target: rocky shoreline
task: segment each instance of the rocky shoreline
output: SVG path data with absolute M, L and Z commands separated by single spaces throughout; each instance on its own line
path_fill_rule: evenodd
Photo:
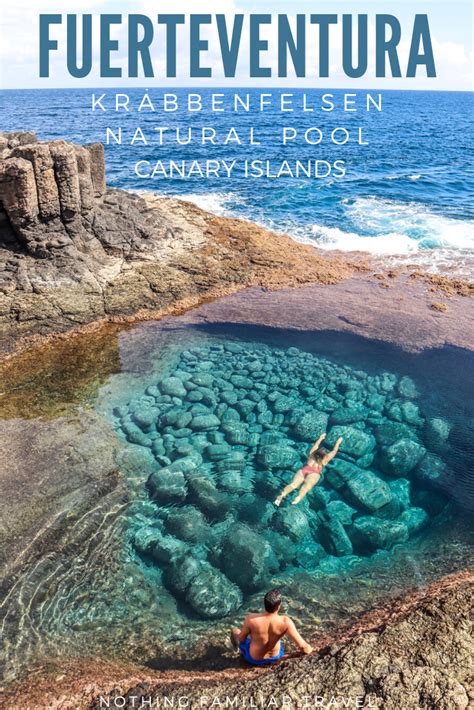
M 108 701 L 112 707 L 134 708 L 144 706 L 163 708 L 166 700 L 182 698 L 188 708 L 209 707 L 211 702 L 224 706 L 226 698 L 240 698 L 242 707 L 252 699 L 256 708 L 281 707 L 284 697 L 288 707 L 298 708 L 307 706 L 309 696 L 313 701 L 312 707 L 377 707 L 386 710 L 433 708 L 441 710 L 466 710 L 474 700 L 472 681 L 474 651 L 472 624 L 474 572 L 467 570 L 438 581 L 425 590 L 407 593 L 385 606 L 367 613 L 356 623 L 331 636 L 317 639 L 314 653 L 307 657 L 291 656 L 272 669 L 252 669 L 231 661 L 217 671 L 205 664 L 190 671 L 176 669 L 160 672 L 124 663 L 115 663 L 96 658 L 61 665 L 49 664 L 37 669 L 33 675 L 5 689 L 2 699 L 5 707 L 15 710 L 99 710 Z
M 113 521 L 128 497 L 114 457 L 116 443 L 113 432 L 88 411 L 73 417 L 53 407 L 44 421 L 36 387 L 28 400 L 23 383 L 33 378 L 37 366 L 51 355 L 50 372 L 72 380 L 75 388 L 85 392 L 102 368 L 105 376 L 119 366 L 118 348 L 106 335 L 131 323 L 186 312 L 183 323 L 212 326 L 222 322 L 311 331 L 341 331 L 393 344 L 411 352 L 448 345 L 472 351 L 472 287 L 468 284 L 406 270 L 384 272 L 358 256 L 329 255 L 243 221 L 216 217 L 186 202 L 106 189 L 103 146 L 73 146 L 63 141 L 40 143 L 32 133 L 0 134 L 0 324 L 2 371 L 9 390 L 1 426 L 5 444 L 0 472 L 2 491 L 2 592 L 10 599 L 17 595 L 19 602 L 10 608 L 7 623 L 15 626 L 27 607 L 45 557 L 52 573 L 67 573 L 68 557 L 101 529 L 104 513 Z M 469 698 L 468 662 L 473 653 L 467 634 L 473 577 L 465 572 L 433 584 L 427 591 L 406 596 L 385 610 L 376 610 L 348 630 L 319 642 L 315 657 L 289 661 L 278 668 L 278 688 L 294 695 L 298 683 L 308 695 L 343 694 L 377 698 L 375 708 L 468 708 Z M 206 666 L 195 674 L 163 673 L 96 659 L 35 669 L 33 676 L 3 689 L 5 708 L 98 708 L 97 696 L 102 692 L 129 695 L 138 694 L 158 696 L 164 682 L 172 693 L 187 695 L 196 708 Z M 267 699 L 274 691 L 275 675 L 230 666 L 230 670 L 205 675 L 216 695 L 255 694 Z M 97 349 L 81 358 L 82 333 L 94 333 Z M 61 371 L 62 353 L 76 350 L 78 369 Z M 7 418 L 19 410 L 26 419 L 21 433 Z M 105 546 L 93 551 L 98 558 L 111 563 L 113 551 Z M 101 463 L 93 470 L 86 464 L 92 455 Z M 65 460 L 73 483 L 64 477 Z M 92 368 L 82 367 L 89 357 Z
M 367 303 L 378 313 L 374 330 L 381 330 L 383 315 L 396 300 L 405 312 L 404 297 L 420 319 L 442 322 L 441 330 L 448 332 L 473 290 L 472 285 L 456 279 L 420 273 L 413 269 L 383 270 L 360 254 L 329 254 L 242 220 L 217 217 L 185 201 L 146 194 L 140 195 L 106 187 L 103 145 L 75 146 L 64 141 L 40 142 L 32 132 L 0 134 L 0 358 L 62 333 L 83 332 L 111 322 L 136 322 L 180 313 L 226 295 L 257 286 L 269 291 L 341 284 L 340 290 L 319 288 L 315 293 L 318 300 L 324 298 L 344 328 Z M 351 294 L 350 304 L 344 294 Z
M 61 332 L 102 320 L 149 317 L 168 311 L 184 310 L 206 300 L 254 285 L 273 289 L 312 283 L 335 283 L 362 267 L 342 257 L 328 257 L 309 247 L 240 220 L 218 218 L 189 203 L 106 188 L 103 147 L 99 144 L 84 147 L 71 145 L 64 141 L 38 142 L 33 133 L 0 134 L 0 331 L 3 353 L 12 351 L 19 339 Z

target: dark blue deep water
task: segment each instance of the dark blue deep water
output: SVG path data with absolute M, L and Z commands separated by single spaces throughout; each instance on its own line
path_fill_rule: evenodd
M 366 110 L 367 91 L 357 92 L 354 112 L 343 111 L 344 91 L 307 90 L 306 106 L 315 110 L 303 112 L 303 90 L 259 90 L 237 89 L 213 90 L 223 96 L 224 113 L 210 111 L 211 90 L 192 90 L 202 95 L 203 111 L 187 113 L 187 89 L 176 90 L 180 108 L 175 112 L 163 112 L 163 89 L 151 89 L 149 95 L 155 111 L 145 108 L 138 111 L 145 89 L 120 89 L 130 95 L 129 112 L 113 110 L 116 90 L 72 90 L 8 91 L 1 95 L 0 129 L 5 130 L 34 129 L 42 139 L 63 138 L 82 143 L 106 140 L 106 128 L 123 129 L 121 146 L 113 144 L 106 146 L 108 181 L 116 187 L 186 196 L 211 211 L 241 216 L 329 249 L 360 250 L 382 255 L 393 261 L 400 255 L 433 270 L 448 270 L 467 275 L 471 269 L 474 234 L 472 93 L 382 91 L 382 111 Z M 202 168 L 207 160 L 238 161 L 231 177 L 203 177 L 171 178 L 158 174 L 153 178 L 139 178 L 135 173 L 136 162 L 142 160 L 153 165 L 162 160 L 168 174 L 169 161 L 199 161 Z M 243 160 L 269 161 L 272 176 L 285 160 L 295 176 L 295 160 L 307 164 L 307 160 L 346 161 L 346 177 L 309 178 L 302 176 L 244 178 Z M 336 146 L 329 139 L 332 129 L 343 126 L 351 133 L 348 144 Z M 314 126 L 325 135 L 320 145 L 306 145 L 303 133 Z M 215 127 L 217 145 L 201 145 L 201 128 Z M 252 111 L 232 111 L 235 93 L 245 99 L 249 94 Z M 285 126 L 297 128 L 298 139 L 283 147 L 280 133 Z M 196 131 L 190 145 L 177 145 L 175 129 Z M 107 111 L 91 111 L 91 93 L 106 94 L 103 103 Z M 292 93 L 293 112 L 280 112 L 281 93 Z M 335 109 L 329 113 L 321 110 L 323 93 L 332 93 Z M 270 106 L 262 112 L 258 111 L 260 93 L 271 93 Z M 233 126 L 242 142 L 223 143 Z M 156 128 L 168 127 L 163 145 L 159 146 Z M 138 126 L 149 143 L 131 141 Z M 261 145 L 249 145 L 249 131 L 252 126 Z M 358 145 L 359 128 L 368 145 Z M 377 90 L 369 93 L 378 101 Z

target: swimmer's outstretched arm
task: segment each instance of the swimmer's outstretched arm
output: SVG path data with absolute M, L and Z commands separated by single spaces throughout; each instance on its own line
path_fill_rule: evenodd
M 334 447 L 331 452 L 328 453 L 321 462 L 323 467 L 327 465 L 336 455 L 338 451 L 343 440 L 343 437 L 339 437 L 336 442 Z
M 309 452 L 309 456 L 310 455 L 319 448 L 322 442 L 325 438 L 326 437 L 326 433 L 323 433 L 313 445 L 310 450 Z

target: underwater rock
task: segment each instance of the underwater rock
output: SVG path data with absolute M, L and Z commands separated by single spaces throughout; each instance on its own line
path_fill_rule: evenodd
M 118 452 L 116 456 L 117 465 L 124 471 L 133 476 L 149 476 L 157 467 L 157 463 L 151 451 L 147 448 L 137 445 L 132 444 L 125 447 Z
M 431 448 L 435 450 L 442 447 L 447 441 L 451 432 L 452 426 L 448 421 L 440 417 L 436 417 L 426 420 L 425 424 L 424 433 L 426 444 Z
M 153 407 L 146 403 L 138 403 L 136 407 L 131 410 L 131 415 L 132 421 L 140 427 L 145 433 L 149 432 L 156 422 L 158 418 L 158 411 L 156 407 Z
M 412 402 L 408 401 L 401 404 L 401 413 L 404 421 L 411 425 L 416 426 L 423 426 L 424 420 L 421 416 L 419 407 Z
M 289 507 L 279 508 L 274 514 L 272 522 L 275 530 L 279 531 L 286 535 L 295 542 L 302 540 L 309 533 L 309 524 L 306 514 L 299 508 L 294 505 Z
M 351 555 L 353 551 L 352 543 L 343 526 L 340 520 L 336 518 L 323 522 L 319 529 L 319 535 L 321 543 L 328 553 L 339 557 L 342 556 Z
M 328 503 L 323 515 L 330 519 L 338 520 L 344 526 L 351 524 L 353 519 L 357 512 L 354 508 L 341 500 L 333 500 Z
M 151 474 L 148 480 L 148 487 L 152 497 L 156 501 L 160 503 L 178 502 L 184 500 L 187 495 L 187 488 L 185 478 L 182 472 L 172 470 L 169 468 L 164 468 Z
M 143 432 L 138 426 L 130 421 L 124 420 L 122 423 L 121 427 L 127 439 L 130 443 L 139 445 L 145 447 L 150 447 L 152 443 L 152 439 L 147 436 Z
M 417 466 L 414 472 L 415 477 L 423 484 L 429 487 L 439 487 L 447 478 L 448 471 L 447 466 L 443 460 L 438 455 L 428 452 Z
M 412 502 L 414 506 L 423 508 L 427 512 L 429 516 L 435 516 L 442 512 L 448 503 L 447 499 L 444 495 L 437 491 L 420 489 L 415 489 L 412 494 Z
M 193 578 L 186 592 L 185 600 L 195 612 L 205 619 L 219 619 L 236 612 L 243 603 L 241 590 L 223 574 L 208 563 L 203 561 L 200 566 L 199 574 Z
M 330 421 L 331 425 L 344 424 L 349 424 L 365 420 L 368 414 L 367 408 L 359 402 L 356 402 L 347 406 L 338 408 L 333 411 L 330 417 Z
M 312 489 L 310 496 L 308 496 L 309 505 L 312 510 L 318 511 L 322 510 L 328 505 L 331 500 L 331 495 L 329 491 L 328 491 L 320 485 L 319 485 Z
M 247 446 L 249 433 L 248 432 L 248 425 L 240 422 L 230 422 L 232 423 L 224 424 L 222 428 L 225 433 L 226 441 L 230 444 L 234 446 Z
M 245 472 L 235 470 L 231 470 L 219 476 L 218 481 L 218 487 L 230 493 L 238 493 L 249 492 L 253 489 L 252 479 L 249 475 L 245 475 Z
M 369 549 L 389 549 L 398 543 L 406 542 L 409 536 L 407 526 L 399 520 L 395 521 L 368 516 L 357 517 L 349 531 L 350 536 L 354 546 L 362 551 Z
M 135 534 L 133 540 L 133 545 L 138 552 L 144 554 L 148 554 L 153 546 L 162 536 L 161 531 L 155 527 L 141 527 Z
M 199 414 L 193 417 L 189 425 L 191 429 L 198 431 L 208 431 L 217 428 L 220 424 L 220 420 L 216 415 L 212 414 Z
M 356 465 L 343 459 L 336 457 L 327 467 L 323 474 L 325 482 L 329 483 L 335 490 L 339 490 L 344 487 L 347 481 L 361 473 L 363 471 Z
M 163 577 L 163 581 L 165 585 L 174 595 L 183 598 L 192 580 L 200 573 L 201 567 L 201 561 L 190 555 L 187 555 L 172 561 L 165 569 Z
M 227 514 L 231 508 L 232 504 L 232 500 L 222 492 L 218 490 L 212 481 L 205 475 L 196 475 L 188 474 L 187 479 L 188 486 L 192 500 L 199 508 L 211 521 L 218 520 L 222 520 Z
M 428 515 L 424 509 L 417 507 L 409 507 L 399 516 L 398 520 L 406 525 L 410 536 L 416 533 L 429 523 Z
M 206 542 L 210 536 L 210 529 L 201 511 L 191 505 L 187 505 L 167 512 L 165 523 L 166 530 L 171 534 L 187 542 L 201 544 Z
M 407 376 L 403 376 L 400 381 L 397 388 L 400 395 L 408 399 L 416 399 L 419 395 L 417 388 L 414 382 L 411 378 Z
M 168 377 L 163 379 L 159 385 L 160 391 L 165 395 L 169 395 L 173 397 L 177 397 L 182 398 L 186 397 L 187 391 L 185 388 L 181 379 L 177 377 Z
M 267 540 L 244 524 L 238 523 L 230 527 L 222 543 L 221 567 L 227 577 L 247 591 L 254 591 L 267 586 L 273 573 L 279 569 L 279 563 Z
M 410 506 L 411 494 L 411 483 L 408 479 L 404 478 L 398 478 L 387 483 L 391 491 L 393 496 L 398 500 L 402 509 L 405 509 Z
M 226 458 L 231 451 L 231 447 L 226 443 L 221 443 L 219 444 L 213 444 L 206 447 L 205 452 L 205 457 L 213 461 L 218 461 Z
M 298 421 L 296 421 L 292 428 L 292 433 L 297 439 L 313 443 L 322 433 L 326 431 L 328 423 L 328 416 L 325 412 L 315 411 L 305 413 Z
M 239 500 L 237 509 L 239 518 L 244 522 L 251 524 L 254 527 L 263 527 L 268 524 L 274 512 L 274 506 L 266 500 L 251 493 L 245 493 Z
M 288 445 L 282 444 L 272 444 L 268 445 L 264 445 L 259 447 L 257 455 L 257 461 L 260 466 L 264 468 L 287 469 L 293 469 L 299 462 L 299 456 L 297 451 Z
M 184 473 L 191 471 L 199 467 L 203 463 L 203 459 L 199 452 L 193 449 L 192 453 L 180 458 L 176 458 L 168 468 L 173 471 L 178 471 Z
M 340 450 L 345 453 L 353 456 L 357 458 L 362 457 L 371 451 L 375 447 L 376 443 L 375 438 L 370 434 L 350 426 L 333 426 L 330 430 L 327 437 L 327 442 L 331 447 L 335 445 L 336 441 L 339 437 L 344 437 L 340 449 Z
M 225 473 L 231 470 L 241 471 L 245 468 L 246 462 L 246 455 L 243 451 L 235 450 L 231 450 L 224 459 L 222 459 L 215 463 L 216 470 L 220 473 Z
M 286 482 L 272 473 L 267 471 L 263 472 L 260 471 L 256 473 L 254 481 L 254 487 L 257 492 L 264 497 L 274 501 L 275 498 L 284 486 Z
M 367 397 L 366 402 L 368 408 L 375 412 L 379 413 L 383 412 L 385 405 L 386 400 L 385 396 L 377 393 L 372 393 Z
M 388 447 L 402 439 L 416 439 L 416 433 L 410 427 L 405 424 L 396 422 L 386 421 L 375 428 L 374 434 L 379 445 L 383 447 Z
M 392 499 L 392 493 L 387 483 L 370 471 L 362 471 L 347 480 L 346 486 L 342 492 L 349 502 L 372 512 L 377 510 L 390 503 Z
M 300 549 L 296 544 L 285 535 L 279 533 L 271 529 L 269 529 L 261 534 L 270 545 L 279 562 L 280 569 L 284 569 L 294 561 Z
M 321 560 L 327 556 L 327 554 L 322 545 L 313 541 L 296 548 L 296 555 L 295 559 L 297 564 L 301 567 L 307 570 L 315 570 L 319 565 Z
M 169 535 L 158 534 L 153 541 L 147 553 L 159 564 L 169 564 L 173 559 L 186 555 L 187 547 L 185 543 Z
M 235 611 L 242 605 L 242 596 L 238 587 L 225 577 L 222 573 L 207 562 L 188 555 L 171 561 L 166 569 L 163 578 L 165 586 L 176 596 L 184 599 L 195 612 L 204 618 L 209 619 L 222 618 Z
M 386 449 L 382 449 L 380 457 L 380 461 L 381 469 L 386 473 L 395 476 L 403 476 L 412 471 L 418 464 L 425 454 L 425 449 L 419 444 L 409 439 L 401 439 Z

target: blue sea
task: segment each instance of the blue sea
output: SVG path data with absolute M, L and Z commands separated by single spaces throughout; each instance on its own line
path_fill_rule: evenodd
M 149 90 L 149 100 L 141 112 L 137 111 L 146 89 L 29 90 L 1 92 L 0 128 L 6 131 L 35 129 L 41 139 L 63 138 L 81 143 L 106 141 L 107 127 L 117 136 L 122 128 L 122 146 L 112 141 L 106 148 L 108 182 L 116 187 L 184 197 L 217 214 L 239 216 L 325 249 L 358 250 L 377 255 L 386 263 L 413 262 L 428 269 L 467 276 L 472 272 L 474 246 L 473 94 L 458 92 L 381 91 L 382 111 L 366 109 L 368 92 L 377 102 L 380 92 L 361 90 L 349 98 L 355 111 L 344 111 L 344 91 L 282 89 L 157 89 Z M 149 173 L 159 160 L 167 167 L 169 160 L 204 163 L 208 160 L 238 161 L 230 178 L 224 174 L 202 178 L 198 173 L 186 178 L 164 176 L 161 171 L 153 178 L 138 178 L 134 168 L 139 160 Z M 326 179 L 295 175 L 296 160 L 305 165 L 312 160 L 345 162 L 346 175 L 339 179 L 333 171 Z M 286 176 L 244 177 L 244 160 L 268 161 L 272 176 L 287 160 Z M 306 129 L 320 128 L 324 138 L 319 145 L 310 145 L 303 140 Z M 351 138 L 342 146 L 330 142 L 331 130 L 344 127 Z M 202 110 L 188 113 L 186 100 L 190 91 L 202 96 Z M 163 112 L 163 93 L 176 93 L 179 111 Z M 115 111 L 115 97 L 117 92 L 128 94 L 130 111 Z M 201 128 L 215 128 L 217 145 L 201 143 Z M 296 129 L 298 136 L 284 147 L 280 138 L 283 127 Z M 102 104 L 108 111 L 91 111 L 91 96 L 105 94 Z M 234 110 L 234 94 L 251 103 L 252 111 Z M 334 111 L 321 111 L 323 94 L 333 94 Z M 181 129 L 181 139 L 192 129 L 192 143 L 179 146 L 176 141 L 176 128 Z M 292 112 L 281 112 L 281 94 L 291 94 Z M 218 93 L 225 111 L 211 111 L 212 93 Z M 264 111 L 258 110 L 261 93 L 270 95 Z M 159 144 L 157 129 L 165 126 L 163 146 Z M 249 145 L 250 128 L 261 145 Z M 130 145 L 137 128 L 143 133 Z M 232 139 L 225 143 L 231 129 L 236 129 Z M 359 145 L 359 131 L 367 144 Z

